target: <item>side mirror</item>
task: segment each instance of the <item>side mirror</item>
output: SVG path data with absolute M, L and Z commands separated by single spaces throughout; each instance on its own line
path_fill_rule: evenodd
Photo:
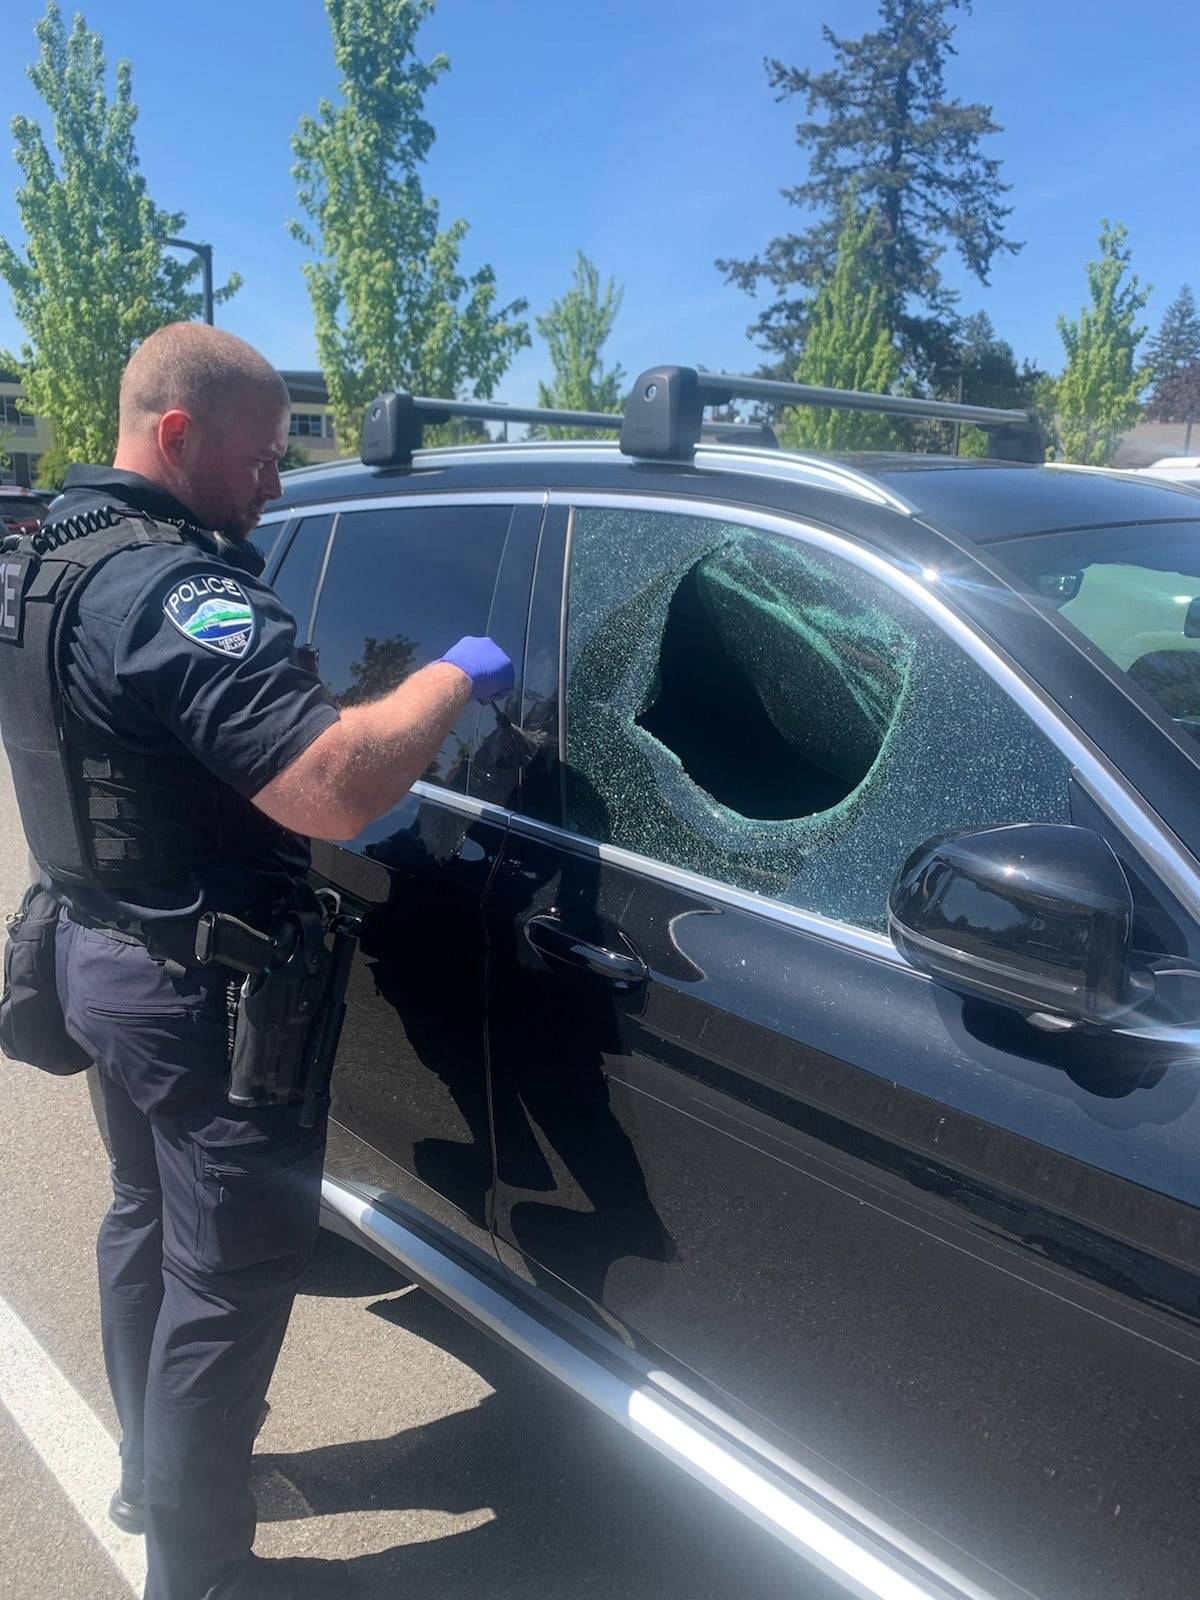
M 1019 824 L 949 835 L 927 842 L 911 855 L 895 881 L 889 901 L 889 929 L 894 945 L 912 966 L 965 995 L 1011 1006 L 1050 1027 L 1077 1024 L 1105 1025 L 1147 997 L 1146 979 L 1132 973 L 1133 900 L 1128 881 L 1114 852 L 1095 832 L 1081 827 L 1045 824 Z

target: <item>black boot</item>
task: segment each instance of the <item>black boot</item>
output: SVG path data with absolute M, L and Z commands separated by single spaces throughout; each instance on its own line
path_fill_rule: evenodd
M 125 1533 L 133 1535 L 142 1535 L 144 1531 L 144 1507 L 139 1493 L 135 1499 L 132 1491 L 127 1491 L 124 1486 L 113 1495 L 109 1508 L 109 1519 Z
M 133 1535 L 144 1535 L 145 1529 L 143 1492 L 141 1484 L 127 1484 L 123 1477 L 121 1486 L 112 1498 L 109 1508 L 109 1519 L 124 1532 Z M 270 1412 L 270 1406 L 265 1401 L 256 1424 L 255 1437 L 261 1432 Z

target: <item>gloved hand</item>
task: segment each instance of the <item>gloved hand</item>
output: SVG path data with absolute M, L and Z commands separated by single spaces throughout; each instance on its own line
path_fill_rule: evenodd
M 499 699 L 511 692 L 515 683 L 515 670 L 512 662 L 505 652 L 490 638 L 467 636 L 456 643 L 440 660 L 456 666 L 470 677 L 472 684 L 472 697 L 485 704 Z

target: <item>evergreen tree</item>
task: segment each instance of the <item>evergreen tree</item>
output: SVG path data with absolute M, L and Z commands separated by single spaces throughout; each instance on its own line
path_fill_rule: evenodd
M 1150 421 L 1187 424 L 1182 453 L 1188 453 L 1191 447 L 1193 425 L 1200 416 L 1200 361 L 1194 361 L 1181 367 L 1158 383 L 1146 407 L 1146 418 Z
M 1067 354 L 1067 365 L 1056 387 L 1058 419 L 1064 460 L 1091 465 L 1109 465 L 1121 435 L 1138 418 L 1140 394 L 1146 383 L 1146 370 L 1135 365 L 1136 351 L 1147 330 L 1135 323 L 1148 298 L 1149 289 L 1140 289 L 1136 275 L 1128 274 L 1131 258 L 1125 226 L 1104 221 L 1100 237 L 1100 258 L 1087 266 L 1090 300 L 1074 323 L 1060 315 L 1057 325 Z
M 620 409 L 625 372 L 619 365 L 605 372 L 602 362 L 603 348 L 610 334 L 623 297 L 623 290 L 611 277 L 601 294 L 599 273 L 595 265 L 580 250 L 575 267 L 573 286 L 536 321 L 537 332 L 546 340 L 554 372 L 552 384 L 538 383 L 539 406 L 588 411 L 614 412 Z M 587 430 L 532 426 L 528 437 L 561 438 L 592 437 Z
M 1151 382 L 1157 387 L 1177 374 L 1180 369 L 1200 360 L 1200 314 L 1192 289 L 1185 284 L 1165 312 L 1158 332 L 1147 343 L 1146 360 L 1151 376 Z
M 522 299 L 497 307 L 495 273 L 486 265 L 467 278 L 458 268 L 467 223 L 458 219 L 442 231 L 438 203 L 424 193 L 419 172 L 436 136 L 423 114 L 425 93 L 450 66 L 444 54 L 422 63 L 415 55 L 415 36 L 435 0 L 326 0 L 342 103 L 321 102 L 315 117 L 305 115 L 292 141 L 299 202 L 312 224 L 291 223 L 292 236 L 320 254 L 304 266 L 315 318 L 317 347 L 340 440 L 357 439 L 365 404 L 384 389 L 399 388 L 432 395 L 489 397 L 517 350 L 530 343 Z
M 958 345 L 958 372 L 961 379 L 961 398 L 965 403 L 992 407 L 1039 410 L 1041 387 L 1047 375 L 1026 359 L 1019 367 L 1010 343 L 998 337 L 988 313 L 980 312 L 965 319 L 960 326 Z M 986 456 L 988 440 L 982 430 L 966 424 L 959 431 L 959 455 Z M 958 398 L 957 380 L 954 389 L 947 391 L 951 398 Z
M 807 180 L 782 192 L 791 203 L 817 213 L 818 220 L 802 232 L 777 237 L 754 259 L 717 261 L 728 280 L 754 294 L 763 282 L 776 294 L 750 331 L 786 368 L 795 364 L 815 292 L 832 271 L 843 200 L 853 185 L 862 205 L 879 209 L 880 282 L 887 320 L 899 339 L 909 368 L 923 379 L 945 370 L 951 362 L 955 296 L 942 283 L 937 261 L 947 244 L 955 248 L 970 271 L 986 285 L 994 256 L 1021 248 L 1005 238 L 1007 185 L 1000 180 L 1000 161 L 984 153 L 983 141 L 1001 130 L 988 106 L 946 98 L 944 66 L 954 53 L 952 10 L 969 10 L 969 0 L 880 0 L 880 28 L 857 39 L 842 39 L 826 26 L 824 36 L 836 59 L 832 69 L 820 73 L 767 60 L 768 79 L 780 101 L 803 95 L 810 118 L 797 126 L 795 139 L 810 161 Z
M 888 323 L 886 298 L 878 278 L 878 214 L 874 211 L 859 214 L 853 190 L 844 205 L 834 271 L 817 295 L 809 321 L 805 347 L 794 376 L 795 381 L 818 386 L 887 394 L 898 376 L 900 360 Z M 785 409 L 775 431 L 785 447 L 834 451 L 888 447 L 896 441 L 891 419 L 880 413 L 801 407 Z
M 38 124 L 19 114 L 11 124 L 24 183 L 17 193 L 17 210 L 27 239 L 23 248 L 0 238 L 0 277 L 7 282 L 25 339 L 17 353 L 0 353 L 0 366 L 18 371 L 25 405 L 51 425 L 55 443 L 41 460 L 40 480 L 53 486 L 70 460 L 109 461 L 115 449 L 120 375 L 135 346 L 160 326 L 199 315 L 202 297 L 189 287 L 200 269 L 198 260 L 183 261 L 164 255 L 161 240 L 184 229 L 184 214 L 161 211 L 149 197 L 136 154 L 131 66 L 126 60 L 117 64 L 114 96 L 109 98 L 103 42 L 78 14 L 68 34 L 58 6 L 51 0 L 35 31 L 40 50 L 28 72 L 50 115 L 55 155 Z M 224 301 L 241 283 L 235 275 L 213 298 Z

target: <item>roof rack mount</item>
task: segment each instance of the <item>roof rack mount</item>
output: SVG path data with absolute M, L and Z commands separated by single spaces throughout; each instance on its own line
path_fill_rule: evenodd
M 990 454 L 997 459 L 1043 463 L 1047 441 L 1038 421 L 1027 411 L 983 407 L 904 396 L 883 395 L 817 387 L 757 377 L 703 372 L 691 368 L 666 365 L 645 370 L 634 383 L 621 434 L 621 449 L 625 454 L 646 459 L 690 460 L 699 441 L 704 406 L 728 404 L 733 398 L 759 398 L 795 404 L 974 423 L 988 434 Z

